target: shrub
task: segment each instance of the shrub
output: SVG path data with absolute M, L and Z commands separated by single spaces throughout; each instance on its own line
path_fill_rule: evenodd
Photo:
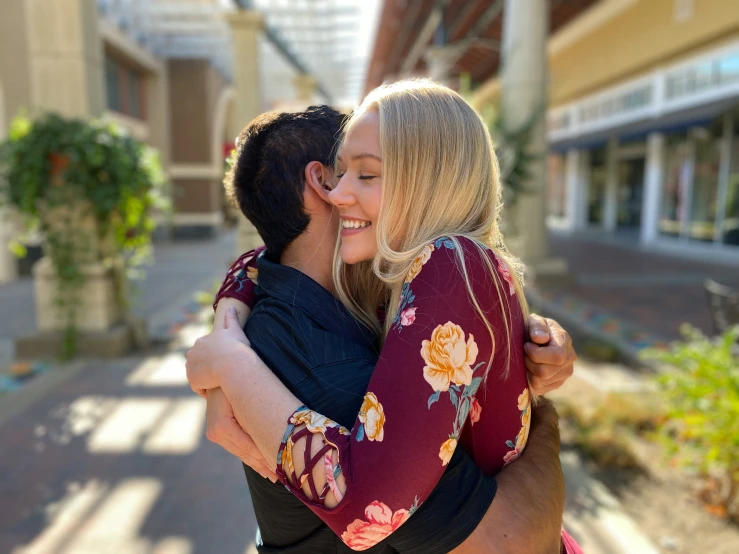
M 713 496 L 712 502 L 723 505 L 729 515 L 739 522 L 739 356 L 737 352 L 739 336 L 739 326 L 730 329 L 721 337 L 710 339 L 694 328 L 684 324 L 682 330 L 685 340 L 674 344 L 668 351 L 649 351 L 646 356 L 672 366 L 657 379 L 665 395 L 668 421 L 661 429 L 661 436 L 671 452 L 683 463 L 699 469 L 703 474 L 721 482 L 720 494 Z

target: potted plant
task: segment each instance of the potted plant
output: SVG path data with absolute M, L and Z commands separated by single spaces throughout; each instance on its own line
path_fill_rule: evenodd
M 155 151 L 132 138 L 121 128 L 107 122 L 70 119 L 50 112 L 34 119 L 19 115 L 11 124 L 8 139 L 0 145 L 0 186 L 4 189 L 0 195 L 19 215 L 26 229 L 38 228 L 42 232 L 45 258 L 36 265 L 37 313 L 39 306 L 40 278 L 54 281 L 49 287 L 54 313 L 52 327 L 64 331 L 63 357 L 71 357 L 75 353 L 78 322 L 81 313 L 88 308 L 83 290 L 91 279 L 99 280 L 93 294 L 113 294 L 112 302 L 119 315 L 96 325 L 114 323 L 128 308 L 127 281 L 132 272 L 151 257 L 151 237 L 154 226 L 152 210 L 167 206 L 161 192 L 165 177 Z

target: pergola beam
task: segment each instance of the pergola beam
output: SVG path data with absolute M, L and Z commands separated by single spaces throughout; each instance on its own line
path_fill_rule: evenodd
M 300 74 L 307 75 L 311 75 L 311 73 L 303 63 L 292 51 L 288 44 L 282 39 L 274 28 L 270 24 L 265 24 L 264 31 L 265 36 L 274 47 Z M 316 80 L 316 88 L 319 93 L 327 99 L 330 103 L 333 97 L 322 84 Z M 253 2 L 250 0 L 235 0 L 241 9 L 246 10 L 254 10 Z

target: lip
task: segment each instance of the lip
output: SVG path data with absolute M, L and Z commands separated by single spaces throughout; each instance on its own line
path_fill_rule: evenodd
M 341 236 L 344 237 L 355 235 L 367 230 L 371 228 L 372 225 L 370 221 L 370 225 L 360 228 L 342 228 L 341 232 Z M 342 221 L 346 220 L 353 221 L 367 221 L 367 220 L 345 217 L 341 217 Z

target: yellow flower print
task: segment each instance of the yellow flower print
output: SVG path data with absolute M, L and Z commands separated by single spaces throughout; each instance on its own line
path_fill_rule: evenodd
M 526 409 L 530 406 L 530 400 L 529 389 L 527 388 L 518 396 L 518 408 L 521 412 Z
M 473 373 L 471 365 L 475 363 L 478 353 L 478 348 L 471 333 L 465 343 L 465 334 L 461 327 L 451 322 L 437 326 L 432 335 L 431 340 L 423 340 L 421 354 L 426 364 L 423 370 L 425 379 L 435 391 L 447 391 L 451 383 L 459 385 L 470 385 Z
M 451 437 L 442 444 L 440 449 L 439 456 L 442 461 L 442 466 L 446 466 L 451 459 L 455 449 L 457 445 L 457 438 Z
M 522 427 L 517 437 L 516 444 L 516 449 L 522 452 L 527 442 L 528 437 L 530 428 L 530 411 L 528 408 L 522 415 Z
M 302 425 L 304 424 L 311 433 L 325 433 L 326 429 L 329 428 L 338 427 L 338 424 L 330 419 L 311 410 L 302 410 L 293 415 L 291 422 L 296 426 Z
M 434 244 L 427 244 L 418 256 L 414 260 L 405 279 L 405 283 L 410 283 L 420 272 L 422 268 L 429 260 L 431 255 L 434 250 Z
M 248 278 L 256 285 L 258 285 L 258 269 L 255 267 L 248 267 L 246 273 Z
M 359 415 L 359 419 L 364 427 L 364 435 L 371 441 L 376 441 L 381 442 L 384 437 L 384 427 L 385 419 L 384 410 L 374 393 L 368 392 L 365 396 Z
M 281 466 L 283 470 L 288 476 L 292 476 L 294 470 L 294 466 L 292 454 L 292 449 L 294 445 L 291 438 L 288 438 L 287 442 L 284 449 L 282 451 Z

